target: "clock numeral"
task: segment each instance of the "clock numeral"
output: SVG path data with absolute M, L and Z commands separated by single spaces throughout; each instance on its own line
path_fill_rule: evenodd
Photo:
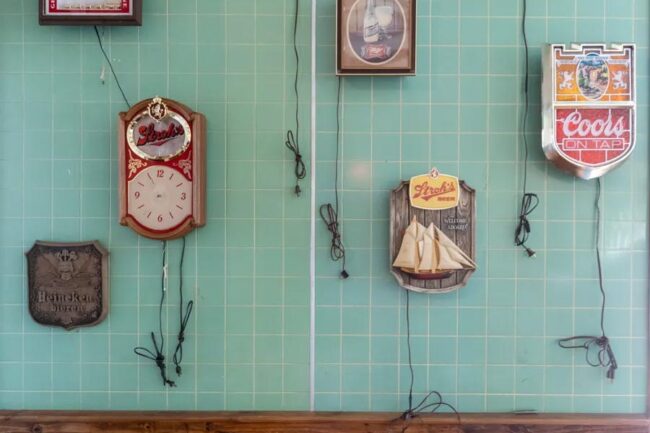
M 187 197 L 187 195 L 184 191 L 182 194 L 181 192 L 181 197 L 179 198 L 183 201 L 185 201 Z
M 136 191 L 134 195 L 136 199 L 139 199 L 141 195 L 142 194 L 138 191 Z
M 160 215 L 157 217 L 157 221 L 159 222 L 163 222 L 163 217 L 164 216 Z
M 164 171 L 163 169 L 159 169 L 158 171 L 157 169 L 157 177 L 159 178 L 163 178 L 164 176 Z

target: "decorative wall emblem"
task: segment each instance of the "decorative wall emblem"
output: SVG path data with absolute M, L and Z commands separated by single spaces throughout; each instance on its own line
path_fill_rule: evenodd
M 547 157 L 560 168 L 585 179 L 599 177 L 622 163 L 633 151 L 635 144 L 636 127 L 635 48 L 633 44 L 617 45 L 608 48 L 604 45 L 589 44 L 568 48 L 563 45 L 548 45 L 544 55 L 543 112 L 543 147 Z
M 415 177 L 409 182 L 403 182 L 391 193 L 390 240 L 390 258 L 391 272 L 401 287 L 418 292 L 432 294 L 449 292 L 464 286 L 476 269 L 475 232 L 475 220 L 476 206 L 475 191 L 463 182 L 454 177 L 441 175 L 434 170 L 434 177 L 440 184 L 430 189 L 431 174 Z M 416 206 L 417 200 L 412 202 L 412 192 L 425 183 L 429 185 L 425 188 L 420 188 L 430 199 L 424 203 L 431 203 L 434 197 L 449 197 L 454 200 L 445 200 L 441 202 L 442 208 L 433 207 L 429 208 Z M 414 187 L 410 184 L 418 179 L 422 181 Z M 442 188 L 443 184 L 452 185 L 454 192 L 448 187 Z
M 34 320 L 43 325 L 63 327 L 68 330 L 79 327 L 96 325 L 106 317 L 109 307 L 108 262 L 108 253 L 98 242 L 78 243 L 51 243 L 38 241 L 27 253 L 29 301 L 29 311 Z

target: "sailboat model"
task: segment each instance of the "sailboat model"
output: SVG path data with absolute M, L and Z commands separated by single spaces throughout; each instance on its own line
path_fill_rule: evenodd
M 450 277 L 456 270 L 476 270 L 476 263 L 437 227 L 432 223 L 426 228 L 417 221 L 415 216 L 405 232 L 399 252 L 393 264 L 416 279 L 429 280 L 444 279 Z

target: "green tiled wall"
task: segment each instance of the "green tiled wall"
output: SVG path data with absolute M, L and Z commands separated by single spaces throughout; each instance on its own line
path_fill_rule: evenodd
M 187 294 L 197 301 L 185 344 L 184 373 L 173 390 L 163 390 L 156 367 L 132 353 L 136 345 L 151 346 L 149 331 L 156 329 L 161 267 L 161 243 L 139 237 L 117 223 L 116 113 L 126 108 L 107 68 L 105 84 L 99 79 L 104 62 L 92 27 L 38 27 L 37 1 L 1 0 L 0 11 L 0 173 L 0 408 L 85 409 L 308 409 L 309 301 L 309 186 L 304 185 L 305 197 L 299 201 L 289 194 L 292 183 L 292 160 L 284 146 L 285 129 L 293 126 L 293 53 L 291 45 L 294 0 L 144 0 L 144 27 L 99 29 L 131 103 L 157 95 L 177 99 L 206 114 L 208 121 L 208 221 L 206 227 L 189 235 L 184 277 Z M 27 313 L 24 253 L 36 239 L 66 241 L 98 239 L 111 251 L 111 311 L 106 321 L 97 327 L 69 332 L 37 326 Z M 169 358 L 178 325 L 178 266 L 180 241 L 170 242 L 170 299 L 164 313 Z M 309 67 L 310 3 L 303 0 L 299 36 L 304 62 L 301 69 L 302 104 L 309 104 Z M 303 119 L 303 151 L 309 161 L 308 116 Z
M 405 340 L 405 295 L 389 273 L 388 242 L 389 192 L 402 181 L 437 166 L 441 171 L 459 176 L 478 191 L 477 250 L 479 269 L 466 287 L 451 295 L 410 295 L 416 399 L 435 388 L 461 411 L 511 411 L 642 412 L 645 406 L 647 254 L 648 85 L 648 0 L 529 0 L 529 36 L 532 73 L 532 111 L 528 131 L 531 145 L 530 188 L 541 196 L 541 205 L 532 216 L 533 230 L 530 243 L 538 257 L 530 259 L 512 244 L 520 194 L 522 152 L 517 129 L 523 102 L 522 85 L 524 54 L 519 30 L 522 0 L 418 0 L 417 77 L 351 77 L 343 79 L 341 209 L 350 281 L 337 280 L 337 265 L 328 261 L 328 234 L 320 225 L 317 271 L 316 408 L 320 410 L 405 410 L 409 379 Z M 585 366 L 583 353 L 558 350 L 555 339 L 569 335 L 598 333 L 599 301 L 594 252 L 594 214 L 595 182 L 580 181 L 559 172 L 546 161 L 540 149 L 540 46 L 545 42 L 637 42 L 638 46 L 639 117 L 637 150 L 623 168 L 604 177 L 604 268 L 609 305 L 606 325 L 620 364 L 616 382 L 608 384 L 603 370 Z M 336 82 L 334 71 L 334 0 L 318 0 L 317 103 L 317 203 L 333 200 Z
M 521 170 L 521 149 L 516 131 L 521 105 L 523 50 L 518 32 L 521 0 L 418 0 L 418 76 L 406 78 L 346 78 L 343 83 L 342 214 L 351 280 L 337 280 L 337 266 L 328 260 L 327 233 L 317 220 L 315 406 L 317 410 L 404 410 L 408 381 L 405 340 L 404 295 L 388 272 L 388 194 L 398 182 L 436 166 L 467 181 L 478 193 L 478 253 L 480 269 L 467 287 L 452 295 L 410 297 L 417 396 L 435 387 L 462 411 L 643 411 L 645 402 L 646 337 L 648 114 L 649 0 L 529 0 L 533 111 L 529 128 L 532 150 L 531 188 L 540 194 L 543 204 L 533 215 L 535 259 L 531 261 L 512 245 Z M 157 94 L 178 99 L 208 115 L 208 226 L 189 235 L 185 271 L 186 288 L 198 303 L 186 339 L 184 371 L 178 389 L 162 390 L 156 368 L 133 355 L 133 346 L 149 343 L 148 332 L 156 327 L 161 247 L 116 224 L 116 113 L 125 107 L 109 73 L 101 83 L 102 60 L 92 28 L 38 27 L 35 0 L 1 0 L 0 11 L 0 408 L 80 409 L 309 409 L 310 182 L 303 182 L 303 199 L 291 196 L 293 162 L 284 147 L 284 132 L 293 125 L 291 29 L 294 0 L 145 0 L 144 27 L 99 29 L 131 103 Z M 604 266 L 609 303 L 607 325 L 621 366 L 615 384 L 606 383 L 603 370 L 584 367 L 583 354 L 560 351 L 553 343 L 557 337 L 598 331 L 598 305 L 593 238 L 595 184 L 565 176 L 546 163 L 539 149 L 539 47 L 543 42 L 634 41 L 638 44 L 639 144 L 631 161 L 604 179 Z M 99 240 L 111 250 L 112 303 L 109 318 L 97 327 L 69 332 L 36 326 L 27 313 L 24 253 L 35 240 Z M 317 44 L 317 204 L 332 200 L 336 83 L 334 75 L 334 0 L 316 0 Z M 309 162 L 310 0 L 302 0 L 300 21 L 302 152 Z M 164 315 L 169 347 L 176 333 L 179 241 L 170 243 L 170 300 Z

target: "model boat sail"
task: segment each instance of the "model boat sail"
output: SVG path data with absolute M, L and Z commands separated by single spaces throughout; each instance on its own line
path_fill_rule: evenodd
M 405 232 L 398 255 L 392 266 L 401 268 L 405 272 L 418 279 L 442 279 L 450 277 L 455 270 L 476 270 L 476 263 L 437 227 L 432 223 L 426 228 L 414 217 Z

